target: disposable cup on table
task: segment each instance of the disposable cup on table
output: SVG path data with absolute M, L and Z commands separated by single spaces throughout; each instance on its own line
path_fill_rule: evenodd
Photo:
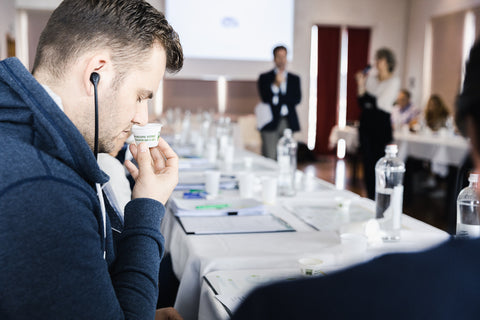
M 243 160 L 245 169 L 251 169 L 253 164 L 253 159 L 254 158 L 246 156 L 248 157 L 244 157 Z
M 210 139 L 207 143 L 206 149 L 207 153 L 207 155 L 206 156 L 209 163 L 215 163 L 217 160 L 218 153 L 218 149 L 216 140 L 214 140 Z
M 239 187 L 240 195 L 241 198 L 252 198 L 253 196 L 254 186 L 254 182 L 255 178 L 253 173 L 249 172 L 242 172 L 238 174 Z
M 210 170 L 205 172 L 205 189 L 207 193 L 210 197 L 214 197 L 218 196 L 219 192 L 220 176 L 220 171 L 216 170 Z
M 349 264 L 357 263 L 365 261 L 366 252 L 368 245 L 367 237 L 365 235 L 357 233 L 344 233 L 340 235 L 341 242 L 343 263 L 348 265 Z
M 302 258 L 298 260 L 298 261 L 300 268 L 302 274 L 308 276 L 313 276 L 322 274 L 321 268 L 323 267 L 323 262 L 321 259 L 313 258 Z
M 275 204 L 277 195 L 277 178 L 275 177 L 263 177 L 262 180 L 262 198 L 264 203 L 267 204 Z

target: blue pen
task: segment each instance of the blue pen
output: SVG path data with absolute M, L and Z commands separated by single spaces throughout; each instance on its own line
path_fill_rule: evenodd
M 206 193 L 202 191 L 203 192 L 186 192 L 183 194 L 183 198 L 186 199 L 205 199 L 206 197 Z

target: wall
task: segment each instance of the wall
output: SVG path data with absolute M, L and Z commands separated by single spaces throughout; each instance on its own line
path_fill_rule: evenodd
M 7 33 L 14 37 L 15 37 L 15 8 L 13 0 L 0 0 L 0 9 L 1 7 L 0 14 L 0 60 L 7 58 L 7 44 L 6 37 Z
M 424 73 L 424 67 L 425 43 L 427 31 L 427 27 L 432 17 L 446 14 L 478 6 L 480 5 L 480 0 L 410 0 L 407 47 L 406 58 L 404 85 L 409 87 L 412 92 L 413 100 L 415 104 L 423 107 L 430 93 L 425 90 L 429 89 L 423 87 L 424 81 L 427 77 Z
M 298 108 L 303 131 L 298 136 L 301 140 L 306 141 L 308 118 L 309 75 L 310 55 L 310 34 L 312 25 L 319 24 L 366 26 L 372 27 L 371 57 L 376 48 L 383 46 L 391 47 L 398 57 L 398 63 L 397 75 L 401 77 L 404 86 L 409 87 L 412 91 L 414 102 L 418 105 L 422 105 L 422 98 L 430 92 L 424 94 L 422 86 L 424 78 L 424 48 L 426 27 L 431 17 L 440 15 L 480 5 L 480 0 L 330 0 L 295 0 L 295 28 L 294 57 L 289 66 L 290 70 L 297 73 L 301 76 L 303 91 L 303 99 Z M 255 63 L 205 60 L 201 61 L 186 60 L 184 70 L 172 78 L 202 79 L 209 75 L 230 74 L 232 80 L 254 80 L 262 72 L 272 67 L 271 63 Z M 41 1 L 31 0 L 16 0 L 16 6 L 21 7 L 43 9 L 56 7 L 58 0 Z M 152 4 L 160 10 L 165 9 L 164 0 L 151 0 Z M 13 1 L 1 0 L 2 10 L 0 15 L 8 11 L 8 5 Z M 6 20 L 2 17 L 0 25 L 3 29 Z M 14 14 L 6 14 L 10 19 Z
M 316 24 L 360 26 L 367 26 L 372 28 L 372 56 L 374 50 L 381 46 L 388 46 L 397 54 L 399 62 L 398 76 L 403 77 L 405 44 L 407 24 L 408 0 L 295 0 L 294 53 L 293 59 L 288 66 L 290 70 L 299 74 L 301 78 L 303 99 L 298 109 L 302 130 L 297 136 L 302 141 L 307 141 L 308 116 L 309 84 L 310 52 L 310 37 L 311 27 Z M 272 68 L 273 62 L 241 62 L 186 59 L 184 69 L 174 78 L 195 78 L 200 79 L 208 75 L 210 79 L 216 75 L 226 75 L 232 79 L 255 80 L 260 73 Z
M 36 48 L 38 44 L 40 36 L 51 14 L 51 11 L 39 10 L 27 10 L 28 20 L 28 30 L 29 62 L 29 69 L 31 72 L 35 60 Z
M 290 70 L 299 74 L 301 78 L 303 99 L 298 109 L 302 130 L 297 136 L 302 141 L 307 141 L 310 52 L 310 34 L 312 25 L 319 24 L 347 25 L 356 26 L 368 26 L 372 28 L 372 54 L 375 49 L 381 46 L 391 47 L 398 57 L 399 63 L 398 75 L 402 77 L 404 62 L 403 55 L 405 51 L 406 25 L 409 0 L 296 0 L 295 5 L 294 44 L 294 56 L 289 66 Z M 226 75 L 228 80 L 255 80 L 260 73 L 272 68 L 273 62 L 241 62 L 187 59 L 183 70 L 173 78 L 177 79 L 211 79 L 218 75 Z M 55 8 L 60 1 L 56 0 L 43 1 L 27 0 L 16 0 L 17 7 L 41 10 Z M 161 10 L 165 9 L 164 0 L 151 0 L 152 5 Z

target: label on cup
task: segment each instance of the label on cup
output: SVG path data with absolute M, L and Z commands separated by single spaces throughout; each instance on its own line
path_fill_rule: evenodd
M 152 140 L 155 141 L 159 139 L 160 135 L 161 134 L 156 134 L 158 135 L 139 135 L 135 136 L 135 139 L 137 143 L 152 141 Z
M 160 136 L 162 125 L 158 123 L 149 123 L 144 126 L 139 126 L 135 125 L 131 128 L 134 136 L 135 142 L 137 145 L 143 142 L 147 144 L 149 148 L 156 147 L 158 143 Z

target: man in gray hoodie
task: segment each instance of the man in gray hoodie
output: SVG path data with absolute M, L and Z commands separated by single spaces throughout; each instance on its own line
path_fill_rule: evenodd
M 133 124 L 145 125 L 148 120 L 147 100 L 152 98 L 166 69 L 175 72 L 183 66 L 183 53 L 178 37 L 163 15 L 143 0 L 64 0 L 53 13 L 40 38 L 32 76 L 15 57 L 0 62 L 0 140 L 3 146 L 0 155 L 0 308 L 0 319 L 152 319 L 156 316 L 175 319 L 180 318 L 173 309 L 156 312 L 159 264 L 164 251 L 164 239 L 160 232 L 160 225 L 165 209 L 164 205 L 178 181 L 178 158 L 165 141 L 160 139 L 158 146 L 150 149 L 143 143 L 130 149 L 139 167 L 127 162 L 127 167 L 136 181 L 131 201 L 126 205 L 124 215 L 115 211 L 100 188 L 109 178 L 98 167 L 94 153 L 112 151 L 116 142 L 128 136 Z

